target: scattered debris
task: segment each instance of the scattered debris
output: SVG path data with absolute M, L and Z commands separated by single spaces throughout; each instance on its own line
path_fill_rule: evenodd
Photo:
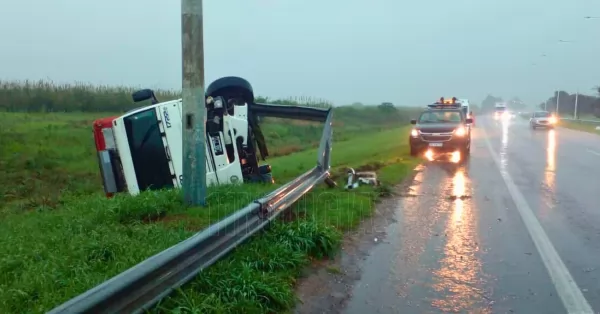
M 377 178 L 377 174 L 372 171 L 357 172 L 352 168 L 348 168 L 347 172 L 348 178 L 347 184 L 345 188 L 348 189 L 354 189 L 364 184 L 376 186 L 380 186 L 380 182 Z

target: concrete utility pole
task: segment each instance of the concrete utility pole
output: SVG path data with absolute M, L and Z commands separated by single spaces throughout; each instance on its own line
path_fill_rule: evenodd
M 182 0 L 181 14 L 182 28 L 182 84 L 183 154 L 182 158 L 183 172 L 182 186 L 184 191 L 184 197 L 186 204 L 194 206 L 206 205 L 206 125 L 204 81 L 203 17 L 202 6 L 202 0 Z
M 557 91 L 556 109 L 556 115 L 559 115 L 559 109 L 560 95 L 560 91 Z

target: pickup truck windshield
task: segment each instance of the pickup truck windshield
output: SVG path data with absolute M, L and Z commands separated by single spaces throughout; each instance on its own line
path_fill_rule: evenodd
M 438 112 L 433 111 L 429 112 L 423 112 L 419 118 L 418 122 L 422 124 L 431 123 L 460 123 L 462 120 L 460 111 L 444 111 Z
M 167 157 L 160 132 L 156 115 L 155 109 L 152 108 L 147 110 L 134 114 L 123 119 L 126 131 L 138 185 L 140 190 L 170 188 L 174 187 Z
M 534 115 L 534 117 L 539 118 L 546 117 L 550 117 L 550 113 L 546 112 L 535 112 Z

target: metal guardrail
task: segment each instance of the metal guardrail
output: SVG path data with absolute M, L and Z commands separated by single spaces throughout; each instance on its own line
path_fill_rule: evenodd
M 332 119 L 333 113 L 330 109 L 324 128 L 317 156 L 317 166 L 282 187 L 255 201 L 231 215 L 187 239 L 143 261 L 135 266 L 78 296 L 55 308 L 47 314 L 100 313 L 112 314 L 117 313 L 140 313 L 151 308 L 155 304 L 221 258 L 242 242 L 265 227 L 291 205 L 315 186 L 330 177 L 330 155 L 332 143 Z

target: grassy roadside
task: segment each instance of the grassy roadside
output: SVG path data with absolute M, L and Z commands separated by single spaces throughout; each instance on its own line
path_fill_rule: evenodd
M 595 123 L 588 123 L 575 121 L 563 120 L 559 120 L 557 124 L 557 126 L 575 130 L 582 131 L 595 134 L 600 134 L 600 131 L 595 128 L 600 125 L 600 120 L 597 124 Z M 530 120 L 530 115 L 528 114 L 524 114 L 520 116 L 526 120 Z
M 0 216 L 7 207 L 14 211 L 50 208 L 60 205 L 61 199 L 65 193 L 84 195 L 100 193 L 101 184 L 91 129 L 93 121 L 98 118 L 113 115 L 109 113 L 6 113 L 0 112 L 0 180 Z M 322 124 L 303 121 L 266 120 L 262 125 L 271 157 L 283 156 L 317 146 L 322 132 Z M 376 131 L 373 126 L 357 126 L 344 117 L 340 117 L 335 128 L 338 140 Z M 376 116 L 378 110 L 372 108 L 363 113 Z
M 254 185 L 236 189 L 228 188 L 212 189 L 209 196 L 209 208 L 183 209 L 178 191 L 160 191 L 144 193 L 138 197 L 122 196 L 109 200 L 97 195 L 83 196 L 66 193 L 54 207 L 38 207 L 36 212 L 6 213 L 0 224 L 0 273 L 0 313 L 42 313 L 123 271 L 146 258 L 184 239 L 270 190 L 273 186 Z M 294 212 L 301 218 L 294 222 L 278 224 L 264 235 L 255 238 L 205 273 L 178 294 L 162 303 L 154 312 L 191 313 L 234 313 L 238 312 L 259 313 L 278 312 L 292 307 L 294 302 L 293 283 L 301 268 L 312 259 L 334 253 L 340 241 L 340 231 L 353 227 L 363 218 L 369 215 L 379 193 L 368 187 L 347 193 L 341 189 L 331 190 L 320 187 L 295 204 Z M 405 158 L 408 154 L 404 143 L 407 129 L 393 129 L 388 131 L 359 137 L 351 142 L 339 142 L 334 145 L 332 156 L 336 173 L 346 166 L 377 168 L 383 182 L 389 184 L 397 182 L 414 168 L 414 160 Z M 316 154 L 313 150 L 275 158 L 271 162 L 276 180 L 285 182 L 312 167 L 316 162 Z
M 310 264 L 312 260 L 333 257 L 339 249 L 343 232 L 356 227 L 360 221 L 371 215 L 378 199 L 386 193 L 386 187 L 398 183 L 412 172 L 418 162 L 408 157 L 407 145 L 400 139 L 408 132 L 409 127 L 360 138 L 354 143 L 346 142 L 335 145 L 337 153 L 333 153 L 334 174 L 340 174 L 346 167 L 365 168 L 377 171 L 383 184 L 383 188 L 362 187 L 353 191 L 346 191 L 341 188 L 333 190 L 321 187 L 308 194 L 290 210 L 294 220 L 290 222 L 279 222 L 261 235 L 254 238 L 171 296 L 160 303 L 151 313 L 272 313 L 289 312 L 295 304 L 294 285 L 303 268 Z M 285 162 L 296 162 L 309 159 L 315 152 L 303 152 L 289 156 Z M 342 183 L 346 177 L 338 176 L 338 182 Z
M 587 132 L 589 133 L 600 134 L 600 130 L 596 130 L 596 126 L 600 126 L 600 122 L 596 124 L 592 123 L 586 123 L 582 122 L 572 121 L 561 120 L 558 124 L 559 126 L 575 130 Z

